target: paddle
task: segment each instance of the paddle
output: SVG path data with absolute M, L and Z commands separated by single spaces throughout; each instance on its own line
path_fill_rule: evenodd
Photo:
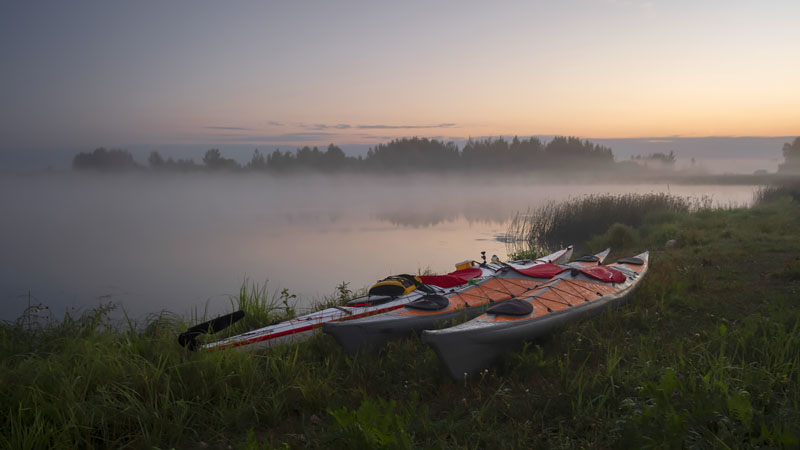
M 240 310 L 232 313 L 221 316 L 200 324 L 194 326 L 178 336 L 178 341 L 180 345 L 192 351 L 196 349 L 197 345 L 196 338 L 203 334 L 213 334 L 223 330 L 238 321 L 242 319 L 245 315 L 244 311 Z

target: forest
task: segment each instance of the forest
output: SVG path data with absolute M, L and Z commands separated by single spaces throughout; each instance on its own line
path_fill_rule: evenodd
M 164 158 L 158 151 L 151 152 L 145 165 L 139 164 L 127 150 L 99 148 L 89 153 L 78 153 L 73 160 L 73 168 L 80 170 L 120 171 L 139 170 L 189 172 L 194 171 L 240 171 L 286 173 L 299 172 L 357 172 L 382 173 L 420 171 L 453 171 L 490 169 L 543 170 L 567 164 L 577 167 L 613 165 L 614 157 L 611 149 L 574 137 L 557 137 L 546 143 L 535 137 L 520 139 L 516 137 L 509 141 L 502 138 L 470 140 L 460 149 L 455 143 L 425 138 L 414 137 L 398 139 L 370 148 L 365 156 L 347 156 L 339 146 L 331 144 L 324 150 L 307 146 L 293 150 L 264 153 L 256 148 L 249 162 L 241 164 L 234 159 L 223 156 L 218 148 L 207 150 L 201 160 Z
M 615 169 L 632 172 L 647 169 L 664 172 L 674 170 L 677 158 L 674 152 L 631 156 L 630 160 L 616 161 L 612 149 L 575 137 L 558 136 L 546 143 L 536 137 L 521 139 L 515 137 L 509 141 L 503 138 L 469 139 L 461 149 L 453 142 L 418 137 L 397 139 L 371 147 L 365 156 L 347 156 L 339 146 L 331 144 L 324 150 L 307 146 L 293 150 L 276 150 L 266 154 L 255 148 L 251 160 L 244 164 L 222 155 L 221 151 L 215 148 L 207 150 L 201 160 L 164 158 L 158 151 L 150 152 L 146 165 L 138 163 L 128 150 L 99 148 L 91 152 L 81 152 L 74 157 L 72 167 L 77 170 L 112 171 L 195 172 L 204 171 L 290 173 L 316 172 L 321 173 L 380 173 L 493 171 L 514 172 L 543 172 L 554 169 Z M 800 175 L 800 136 L 789 143 L 784 143 L 782 150 L 785 161 L 778 166 L 777 175 Z

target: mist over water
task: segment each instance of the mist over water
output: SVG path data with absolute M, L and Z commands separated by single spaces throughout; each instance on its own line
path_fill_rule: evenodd
M 527 178 L 512 178 L 422 175 L 405 177 L 344 176 L 340 177 L 310 176 L 283 177 L 236 175 L 92 175 L 71 173 L 34 176 L 0 176 L 0 320 L 19 318 L 27 305 L 27 290 L 57 317 L 70 308 L 88 308 L 105 301 L 119 302 L 133 317 L 166 309 L 183 315 L 207 307 L 211 314 L 230 308 L 229 295 L 236 294 L 244 279 L 261 283 L 268 279 L 270 292 L 285 288 L 298 295 L 298 309 L 332 292 L 344 280 L 355 290 L 393 273 L 415 272 L 429 268 L 439 274 L 453 270 L 455 262 L 479 258 L 480 250 L 506 258 L 506 246 L 500 239 L 512 217 L 547 200 L 593 193 L 666 192 L 686 196 L 711 196 L 719 204 L 748 204 L 751 200 L 754 186 L 597 185 L 537 183 Z

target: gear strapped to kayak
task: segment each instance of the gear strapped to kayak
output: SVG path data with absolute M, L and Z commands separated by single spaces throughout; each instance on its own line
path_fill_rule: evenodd
M 368 291 L 369 295 L 396 297 L 407 294 L 421 286 L 423 282 L 417 277 L 405 274 L 390 276 L 380 281 L 371 287 Z

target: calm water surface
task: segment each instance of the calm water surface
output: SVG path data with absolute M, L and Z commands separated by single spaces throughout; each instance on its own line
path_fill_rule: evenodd
M 711 186 L 538 184 L 528 180 L 469 179 L 422 176 L 404 179 L 365 177 L 334 178 L 313 176 L 287 178 L 195 175 L 105 177 L 58 174 L 26 177 L 6 176 L 0 179 L 0 319 L 17 319 L 26 308 L 28 291 L 57 317 L 70 308 L 84 309 L 109 300 L 120 303 L 133 317 L 166 309 L 183 315 L 207 307 L 211 314 L 230 308 L 229 296 L 236 293 L 244 280 L 268 284 L 270 292 L 285 288 L 298 296 L 298 309 L 335 291 L 335 286 L 346 280 L 352 288 L 362 288 L 387 275 L 428 269 L 441 273 L 453 270 L 455 262 L 479 258 L 481 250 L 506 258 L 506 246 L 496 238 L 504 234 L 513 215 L 550 199 L 564 199 L 589 193 L 664 192 L 693 197 L 711 196 L 717 204 L 749 204 L 754 186 Z

